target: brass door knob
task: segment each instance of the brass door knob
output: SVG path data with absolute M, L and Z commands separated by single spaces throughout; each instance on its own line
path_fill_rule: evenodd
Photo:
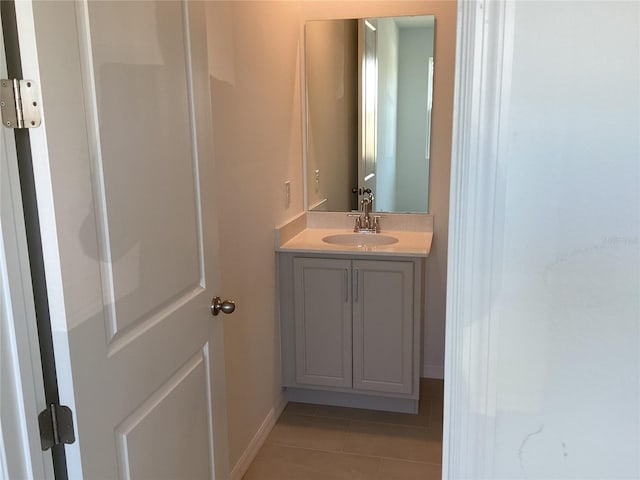
M 221 312 L 226 314 L 230 314 L 234 312 L 235 308 L 235 302 L 228 300 L 222 301 L 220 297 L 217 296 L 212 299 L 211 306 L 210 305 L 212 315 L 217 316 Z

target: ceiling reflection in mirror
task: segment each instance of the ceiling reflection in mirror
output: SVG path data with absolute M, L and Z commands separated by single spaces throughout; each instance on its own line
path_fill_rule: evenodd
M 305 28 L 306 127 L 307 205 L 309 210 L 344 211 L 357 210 L 364 196 L 357 192 L 371 191 L 374 211 L 399 212 L 428 212 L 431 111 L 433 93 L 435 16 L 415 16 L 358 19 L 308 21 Z

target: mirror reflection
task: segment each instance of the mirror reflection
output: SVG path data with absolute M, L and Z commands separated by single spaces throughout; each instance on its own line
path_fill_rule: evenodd
M 358 209 L 360 200 L 372 193 L 374 210 L 390 212 L 427 212 L 430 150 L 431 110 L 433 93 L 435 16 L 415 16 L 311 21 L 305 25 L 305 54 L 307 110 L 307 205 L 310 210 L 347 211 Z

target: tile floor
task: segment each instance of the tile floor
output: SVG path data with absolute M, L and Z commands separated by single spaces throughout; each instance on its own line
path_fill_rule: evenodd
M 436 480 L 441 478 L 443 387 L 442 380 L 422 379 L 419 414 L 415 415 L 295 403 L 289 403 L 242 480 Z

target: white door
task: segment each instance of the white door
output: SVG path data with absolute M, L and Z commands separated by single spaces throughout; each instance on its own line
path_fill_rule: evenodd
M 205 18 L 203 4 L 161 1 L 121 2 L 16 2 L 16 6 L 24 77 L 35 81 L 41 87 L 42 126 L 30 132 L 58 380 L 61 402 L 73 409 L 78 441 L 66 447 L 70 479 L 145 478 L 153 479 L 226 478 L 228 472 L 222 319 L 209 314 L 210 299 L 219 293 L 216 214 L 213 202 L 212 137 L 208 89 Z

